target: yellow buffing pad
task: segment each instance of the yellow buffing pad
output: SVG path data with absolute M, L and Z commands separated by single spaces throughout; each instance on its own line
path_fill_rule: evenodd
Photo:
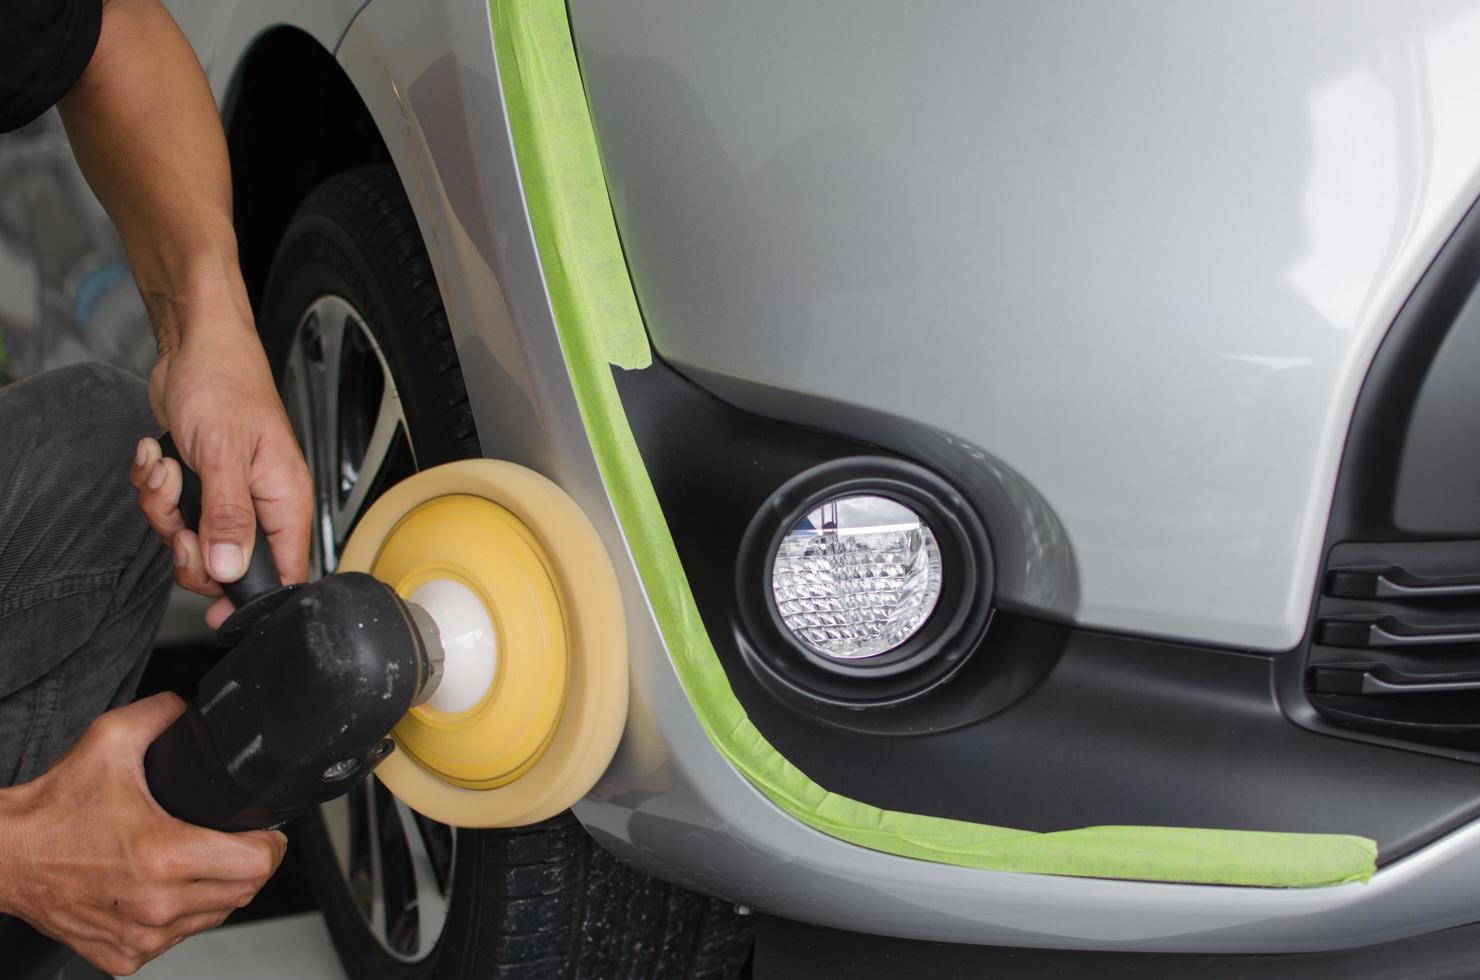
M 367 571 L 406 596 L 439 579 L 467 588 L 483 604 L 497 639 L 492 683 L 470 708 L 452 714 L 427 705 L 413 709 L 392 733 L 399 747 L 376 771 L 388 788 L 412 808 L 437 821 L 464 827 L 507 827 L 535 823 L 566 809 L 589 790 L 610 762 L 625 723 L 628 686 L 625 622 L 617 580 L 603 545 L 584 513 L 558 486 L 530 470 L 499 460 L 466 460 L 426 470 L 391 488 L 362 517 L 341 557 L 339 571 Z

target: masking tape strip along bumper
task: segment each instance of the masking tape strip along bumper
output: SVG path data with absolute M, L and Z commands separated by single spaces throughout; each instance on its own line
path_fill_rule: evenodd
M 490 0 L 494 45 L 521 181 L 567 368 L 597 462 L 681 683 L 711 741 L 736 768 L 787 814 L 824 833 L 878 851 L 935 862 L 994 870 L 1153 881 L 1280 887 L 1321 886 L 1368 880 L 1375 870 L 1376 844 L 1358 836 L 1157 827 L 1092 827 L 1042 834 L 883 809 L 830 793 L 781 756 L 752 724 L 734 695 L 708 637 L 608 368 L 641 369 L 651 363 L 651 354 L 616 230 L 563 0 Z

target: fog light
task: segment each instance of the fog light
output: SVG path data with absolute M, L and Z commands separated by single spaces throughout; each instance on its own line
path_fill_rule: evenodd
M 925 625 L 940 598 L 942 586 L 942 558 L 934 532 L 916 512 L 891 498 L 865 494 L 826 499 L 798 520 L 781 540 L 771 566 L 771 590 L 784 627 L 806 648 L 834 660 L 859 660 L 883 654 L 904 644 Z
M 865 724 L 852 710 L 901 704 L 941 686 L 977 651 L 991 618 L 994 577 L 991 547 L 982 523 L 964 497 L 934 473 L 908 461 L 880 456 L 855 456 L 820 463 L 791 477 L 758 507 L 740 543 L 735 566 L 735 607 L 739 653 L 756 678 L 772 692 L 808 711 L 847 708 L 849 724 Z

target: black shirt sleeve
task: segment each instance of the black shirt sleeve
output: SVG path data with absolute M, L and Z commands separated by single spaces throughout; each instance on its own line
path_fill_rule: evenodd
M 17 129 L 41 115 L 72 88 L 92 57 L 100 33 L 102 0 L 0 0 L 0 133 Z

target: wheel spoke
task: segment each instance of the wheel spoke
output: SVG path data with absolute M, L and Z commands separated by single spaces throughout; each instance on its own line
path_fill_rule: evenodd
M 311 314 L 314 328 L 313 340 L 319 374 L 312 389 L 315 440 L 320 449 L 319 458 L 315 460 L 320 477 L 326 488 L 333 486 L 340 424 L 342 356 L 349 313 L 328 299 L 317 304 Z
M 282 398 L 296 437 L 307 459 L 312 461 L 317 453 L 316 439 L 311 420 L 313 419 L 311 386 L 307 375 L 308 369 L 301 338 L 290 347 L 280 386 Z
M 310 418 L 305 428 L 311 432 L 310 440 L 314 448 L 313 456 L 308 456 L 315 486 L 322 571 L 327 574 L 336 570 L 342 540 L 338 536 L 332 520 L 340 440 L 341 378 L 345 333 L 351 314 L 348 306 L 335 297 L 325 297 L 311 307 L 296 347 L 310 346 L 316 370 L 309 381 Z
M 379 484 L 379 477 L 387 464 L 398 441 L 405 439 L 403 415 L 397 392 L 387 372 L 376 417 L 359 466 L 353 473 L 353 481 L 343 503 L 334 506 L 334 519 L 335 533 L 341 541 L 345 540 L 367 502 L 367 497 Z
M 418 947 L 413 955 L 418 959 L 430 952 L 442 930 L 447 914 L 447 903 L 441 891 L 429 846 L 416 815 L 398 799 L 393 804 L 405 839 L 414 877 L 415 895 L 413 901 L 418 923 Z
M 322 452 L 322 439 L 314 420 L 318 417 L 313 409 L 314 367 L 310 366 L 303 335 L 306 330 L 291 345 L 281 384 L 283 400 L 298 441 L 313 476 L 316 515 L 323 513 L 324 500 L 318 475 L 320 470 L 319 459 Z M 310 554 L 309 575 L 314 580 L 325 572 L 325 539 L 322 524 L 310 532 Z
M 367 824 L 367 842 L 369 850 L 370 880 L 369 896 L 370 900 L 369 917 L 370 929 L 381 942 L 386 942 L 387 932 L 387 923 L 384 858 L 380 824 L 380 809 L 377 804 L 376 795 L 378 781 L 371 777 L 363 780 L 359 792 L 363 793 Z

